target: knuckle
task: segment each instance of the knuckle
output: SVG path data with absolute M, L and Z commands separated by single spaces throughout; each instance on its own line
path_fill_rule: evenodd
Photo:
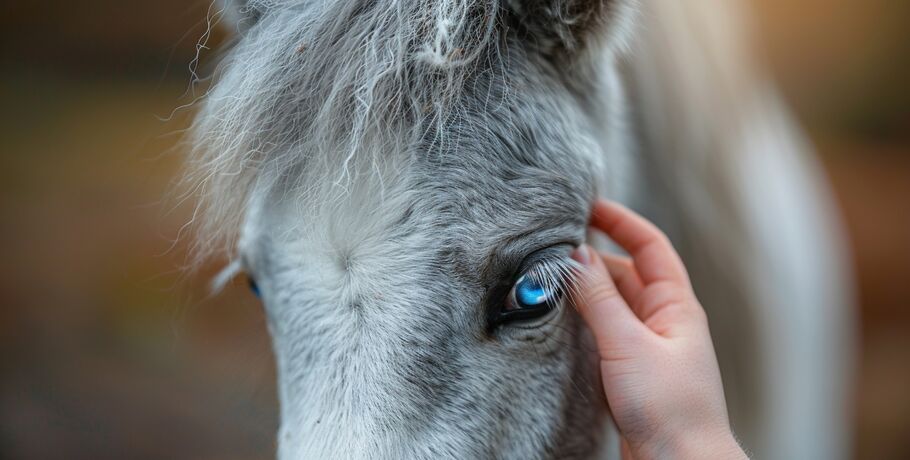
M 695 319 L 707 327 L 709 323 L 709 317 L 707 312 L 701 305 L 698 301 L 693 299 L 692 303 L 693 305 L 693 315 Z
M 629 259 L 621 259 L 619 262 L 620 265 L 624 270 L 629 271 L 634 270 L 635 267 L 633 262 Z
M 611 283 L 602 281 L 592 285 L 588 290 L 587 297 L 588 302 L 594 304 L 619 300 L 622 300 L 616 287 Z

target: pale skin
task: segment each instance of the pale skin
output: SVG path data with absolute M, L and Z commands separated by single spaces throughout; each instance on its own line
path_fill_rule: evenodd
M 599 253 L 587 245 L 580 246 L 571 256 L 584 266 L 576 300 L 577 308 L 593 332 L 598 347 L 603 385 L 610 410 L 622 435 L 623 459 L 748 459 L 731 430 L 717 361 L 709 333 L 707 317 L 694 293 L 685 267 L 668 239 L 655 225 L 621 205 L 599 199 L 593 206 L 591 226 L 607 235 L 628 253 L 629 257 Z

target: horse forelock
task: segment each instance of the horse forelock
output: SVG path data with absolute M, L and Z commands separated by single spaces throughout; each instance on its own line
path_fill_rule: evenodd
M 434 1 L 361 0 L 329 2 L 259 2 L 250 7 L 259 8 L 259 19 L 225 58 L 215 84 L 206 97 L 192 130 L 193 148 L 187 182 L 200 201 L 196 257 L 200 259 L 230 248 L 249 195 L 254 188 L 267 189 L 289 179 L 302 163 L 317 158 L 341 164 L 335 181 L 342 184 L 350 182 L 352 160 L 367 164 L 385 162 L 389 152 L 403 150 L 432 131 L 436 136 L 443 132 L 432 127 L 442 125 L 459 108 L 458 97 L 467 79 L 481 62 L 489 68 L 503 49 L 495 43 L 494 27 L 499 9 L 497 1 L 454 0 Z
M 253 189 L 266 190 L 296 180 L 304 163 L 315 160 L 337 164 L 336 176 L 326 179 L 340 185 L 337 192 L 345 194 L 354 176 L 352 170 L 389 161 L 390 152 L 405 152 L 422 142 L 424 151 L 445 152 L 452 149 L 446 126 L 455 120 L 486 111 L 486 106 L 503 105 L 522 87 L 508 81 L 528 71 L 520 65 L 527 57 L 513 57 L 534 48 L 540 59 L 552 49 L 555 35 L 565 49 L 581 47 L 569 35 L 579 26 L 580 5 L 599 3 L 586 1 L 540 0 L 524 2 L 535 11 L 549 11 L 553 29 L 549 35 L 515 1 L 485 0 L 365 0 L 321 1 L 253 0 L 244 8 L 255 11 L 255 19 L 225 58 L 192 128 L 192 152 L 185 185 L 197 198 L 195 260 L 200 262 L 215 254 L 234 251 L 236 233 Z M 634 1 L 607 2 L 618 41 L 626 35 Z M 471 91 L 474 99 L 464 104 L 466 91 Z M 586 53 L 585 60 L 597 60 L 596 53 Z

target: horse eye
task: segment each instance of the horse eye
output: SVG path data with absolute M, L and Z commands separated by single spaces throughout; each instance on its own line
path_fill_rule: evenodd
M 555 308 L 561 297 L 561 289 L 545 286 L 533 277 L 526 273 L 518 278 L 507 295 L 496 322 L 501 323 L 509 321 L 533 319 L 543 316 Z
M 251 278 L 248 278 L 248 285 L 253 294 L 257 297 L 261 297 L 260 290 L 258 286 L 255 281 Z
M 515 283 L 510 292 L 506 301 L 505 310 L 510 311 L 534 309 L 545 307 L 553 301 L 557 293 L 547 289 L 538 282 L 527 275 L 522 275 Z

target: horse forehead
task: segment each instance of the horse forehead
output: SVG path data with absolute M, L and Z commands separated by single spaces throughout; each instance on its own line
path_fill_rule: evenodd
M 433 258 L 442 245 L 457 245 L 465 250 L 447 253 L 449 257 L 457 253 L 467 265 L 476 265 L 488 255 L 481 253 L 496 246 L 496 241 L 527 232 L 529 228 L 550 219 L 554 226 L 570 219 L 583 219 L 590 186 L 582 176 L 569 179 L 571 171 L 505 165 L 492 157 L 455 162 L 445 166 L 434 165 L 402 156 L 386 165 L 361 174 L 354 168 L 346 182 L 340 181 L 338 168 L 312 169 L 305 174 L 306 194 L 280 192 L 281 199 L 263 199 L 266 219 L 253 217 L 256 234 L 268 233 L 270 243 L 264 251 L 284 253 L 280 258 L 302 268 L 313 267 L 324 283 L 326 277 L 367 286 L 374 282 L 391 282 L 395 276 L 409 277 L 428 265 L 439 265 Z

